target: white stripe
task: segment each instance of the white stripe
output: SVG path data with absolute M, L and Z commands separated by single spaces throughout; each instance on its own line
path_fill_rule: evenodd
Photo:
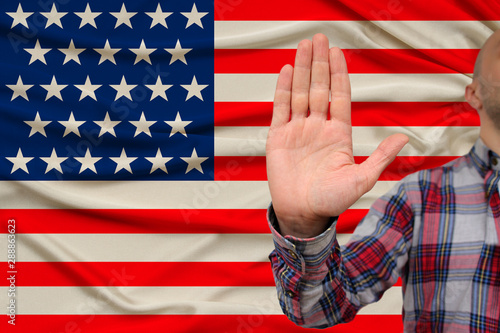
M 271 199 L 266 181 L 171 182 L 139 181 L 82 182 L 74 181 L 28 181 L 18 182 L 0 181 L 0 209 L 146 209 L 267 209 Z M 352 208 L 364 209 L 368 208 L 374 200 L 389 190 L 395 182 L 391 181 L 379 181 L 371 191 L 365 194 Z
M 331 45 L 346 49 L 462 49 L 479 48 L 494 30 L 500 28 L 500 21 L 488 21 L 484 22 L 476 21 L 215 21 L 215 49 L 295 49 L 301 39 L 311 39 L 314 34 L 319 32 L 323 33 L 329 37 Z
M 241 208 L 256 209 L 266 208 L 270 201 L 267 182 L 247 181 L 174 181 L 170 182 L 158 181 L 84 181 L 27 181 L 17 182 L 1 181 L 0 186 L 0 208 L 9 209 L 39 208 L 64 209 L 127 209 L 131 208 L 144 209 L 237 209 Z
M 272 237 L 270 234 L 90 234 L 17 234 L 16 241 L 18 252 L 16 258 L 19 262 L 269 262 L 268 256 L 274 248 Z M 337 239 L 341 245 L 346 243 L 352 234 L 338 234 Z M 7 251 L 0 251 L 0 261 L 7 262 Z M 6 237 L 1 237 L 0 242 L 1 248 L 7 249 Z M 19 221 L 18 223 L 27 223 L 29 221 Z
M 403 307 L 403 302 L 402 300 L 403 296 L 401 287 L 392 287 L 386 291 L 382 297 L 377 303 L 369 305 L 361 309 L 358 313 L 360 315 L 376 315 L 401 314 Z
M 273 249 L 273 243 L 271 234 L 91 234 L 17 234 L 16 243 L 19 249 L 18 260 L 24 262 L 145 262 L 268 262 L 267 257 Z M 6 251 L 1 252 L 2 261 L 7 261 Z
M 380 197 L 385 194 L 393 188 L 397 182 L 395 181 L 378 181 L 372 189 L 364 195 L 349 208 L 354 209 L 368 209 L 372 205 L 374 201 Z
M 355 126 L 352 133 L 354 153 L 355 156 L 369 156 L 383 139 L 393 134 L 400 133 L 407 135 L 411 140 L 398 155 L 403 156 L 461 156 L 468 153 L 479 134 L 479 128 L 471 126 L 452 126 L 448 127 L 442 126 L 408 126 L 404 127 L 396 126 L 379 127 Z M 215 127 L 215 156 L 265 156 L 266 139 L 269 128 L 256 126 L 248 127 L 243 126 L 233 127 Z
M 369 102 L 380 101 L 403 102 L 422 102 L 439 101 L 460 102 L 464 101 L 465 86 L 471 82 L 471 78 L 463 74 L 350 74 L 352 97 L 352 102 Z M 274 93 L 278 74 L 215 74 L 215 102 L 268 102 L 273 101 Z
M 275 287 L 16 287 L 16 309 L 18 315 L 99 315 L 154 314 L 187 315 L 191 314 L 202 315 L 221 314 L 243 315 L 247 314 L 262 315 L 277 315 L 282 313 L 278 303 Z M 401 314 L 402 304 L 401 287 L 394 287 L 388 290 L 380 302 L 366 307 L 361 313 L 365 314 Z M 0 287 L 0 304 L 8 304 L 8 287 Z

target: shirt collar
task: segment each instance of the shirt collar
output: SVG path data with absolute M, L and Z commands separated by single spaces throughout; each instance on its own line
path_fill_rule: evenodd
M 496 171 L 500 171 L 500 156 L 487 147 L 481 139 L 482 138 L 478 138 L 471 150 L 469 155 L 474 166 L 479 172 L 483 178 L 491 170 Z

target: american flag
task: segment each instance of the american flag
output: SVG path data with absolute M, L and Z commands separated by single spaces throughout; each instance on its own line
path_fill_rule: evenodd
M 382 0 L 355 1 L 243 0 L 132 1 L 28 0 L 0 2 L 0 67 L 0 228 L 0 255 L 3 266 L 0 302 L 6 311 L 0 325 L 7 332 L 306 332 L 290 322 L 281 314 L 267 257 L 273 246 L 264 214 L 270 201 L 266 182 L 264 149 L 277 73 L 284 64 L 293 62 L 297 42 L 318 32 L 326 33 L 333 45 L 343 48 L 348 64 L 353 94 L 353 132 L 356 160 L 361 161 L 388 135 L 398 131 L 410 136 L 410 143 L 383 174 L 376 186 L 340 218 L 339 229 L 341 241 L 346 240 L 373 201 L 409 172 L 441 164 L 468 152 L 478 133 L 479 118 L 463 99 L 464 87 L 469 82 L 479 47 L 500 24 L 499 2 Z M 365 308 L 352 323 L 326 330 L 334 332 L 401 332 L 401 284 L 390 289 L 379 303 Z

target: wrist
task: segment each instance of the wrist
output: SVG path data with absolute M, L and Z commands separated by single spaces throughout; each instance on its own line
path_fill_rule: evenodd
M 322 234 L 328 228 L 329 224 L 329 219 L 318 221 L 313 222 L 311 226 L 304 227 L 301 222 L 292 222 L 288 221 L 283 223 L 278 217 L 278 223 L 280 231 L 283 236 L 292 236 L 296 238 L 307 239 L 316 237 Z
M 298 238 L 306 239 L 315 237 L 321 234 L 326 230 L 327 230 L 331 223 L 330 217 L 315 217 L 311 218 L 298 216 L 294 216 L 287 214 L 281 214 L 275 211 L 271 204 L 271 214 L 274 215 L 277 226 L 281 235 L 285 236 L 289 235 Z

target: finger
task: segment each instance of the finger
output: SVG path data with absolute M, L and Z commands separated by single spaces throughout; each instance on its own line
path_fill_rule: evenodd
M 388 137 L 380 143 L 376 150 L 360 165 L 366 174 L 366 180 L 365 188 L 361 190 L 363 193 L 371 189 L 384 169 L 392 162 L 403 147 L 407 144 L 409 140 L 407 136 L 402 134 L 395 134 Z
M 331 118 L 345 123 L 349 125 L 351 124 L 351 91 L 350 82 L 348 74 L 346 62 L 342 51 L 338 48 L 332 48 L 330 52 L 331 92 L 331 97 L 330 110 Z
M 273 106 L 273 111 L 271 127 L 277 127 L 283 125 L 287 123 L 290 117 L 291 93 L 293 69 L 292 65 L 285 65 L 281 70 L 277 82 Z
M 328 38 L 322 34 L 318 34 L 313 37 L 313 53 L 311 75 L 311 83 L 309 95 L 309 109 L 312 115 L 320 115 L 326 119 L 329 103 L 330 80 L 329 67 L 329 45 Z
M 312 42 L 309 40 L 304 40 L 299 43 L 296 54 L 293 76 L 291 101 L 292 115 L 292 119 L 295 118 L 306 117 L 309 107 L 309 93 L 311 74 L 312 48 Z

